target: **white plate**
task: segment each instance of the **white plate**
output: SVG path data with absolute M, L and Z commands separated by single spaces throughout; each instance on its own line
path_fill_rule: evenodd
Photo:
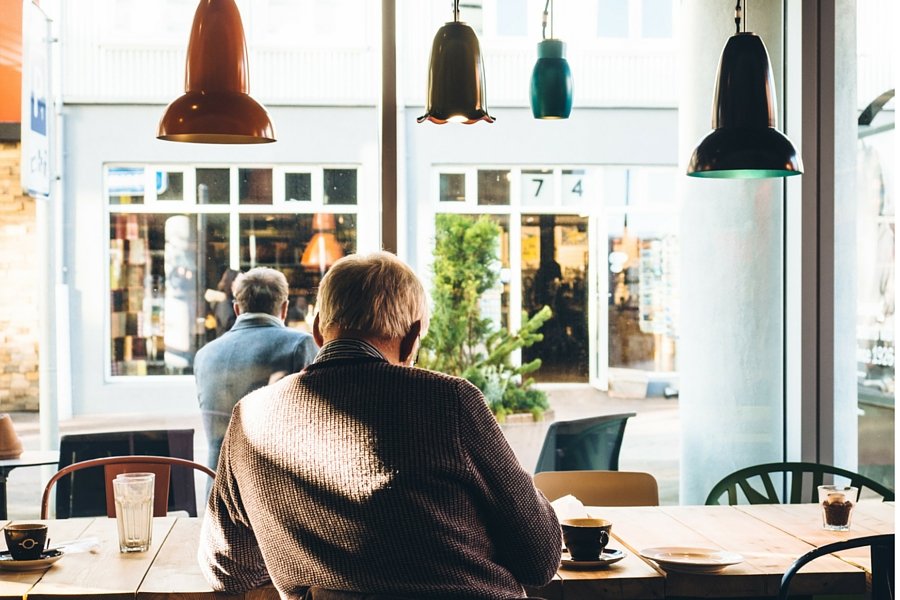
M 43 553 L 40 558 L 32 560 L 14 560 L 11 556 L 8 551 L 0 552 L 0 569 L 14 571 L 26 571 L 42 569 L 48 567 L 63 556 L 63 552 L 59 550 L 48 550 Z
M 606 548 L 597 560 L 587 561 L 577 561 L 572 559 L 567 553 L 563 554 L 561 561 L 561 567 L 568 569 L 590 569 L 608 566 L 622 560 L 626 555 L 622 550 Z
M 713 573 L 718 572 L 729 566 L 743 562 L 743 557 L 737 553 L 707 548 L 693 547 L 658 547 L 656 548 L 647 548 L 640 551 L 641 556 L 656 562 L 665 570 L 686 573 Z

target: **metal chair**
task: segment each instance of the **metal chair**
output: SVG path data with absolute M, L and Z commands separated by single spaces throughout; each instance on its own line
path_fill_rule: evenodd
M 894 491 L 863 475 L 833 466 L 814 463 L 798 462 L 760 464 L 741 469 L 727 476 L 714 485 L 706 500 L 707 505 L 718 505 L 723 495 L 727 495 L 727 503 L 731 505 L 742 504 L 737 491 L 741 491 L 747 504 L 813 503 L 818 502 L 817 486 L 823 484 L 825 475 L 833 475 L 848 479 L 851 485 L 859 489 L 860 498 L 866 497 L 862 490 L 870 490 L 887 501 L 894 501 Z M 784 477 L 778 486 L 773 479 L 773 475 Z M 783 486 L 784 503 L 778 489 Z
M 780 585 L 779 594 L 779 600 L 787 600 L 790 583 L 801 567 L 818 557 L 848 549 L 866 546 L 870 547 L 871 562 L 872 566 L 871 575 L 871 600 L 892 600 L 895 577 L 894 548 L 895 534 L 886 534 L 863 537 L 831 543 L 815 549 L 805 554 L 796 560 L 783 575 Z
M 169 487 L 171 467 L 174 466 L 201 471 L 214 479 L 215 473 L 204 465 L 188 460 L 172 457 L 137 455 L 98 458 L 75 463 L 65 467 L 53 475 L 46 485 L 41 499 L 41 519 L 49 519 L 49 502 L 51 489 L 57 481 L 77 471 L 90 468 L 103 467 L 105 498 L 104 510 L 108 517 L 112 518 L 116 515 L 112 486 L 112 481 L 119 473 L 140 472 L 155 472 L 154 503 L 154 516 L 165 516 L 168 511 Z M 188 471 L 192 478 L 192 471 Z M 101 507 L 95 507 L 99 511 Z
M 74 463 L 102 457 L 135 455 L 170 456 L 190 461 L 194 458 L 193 446 L 194 429 L 171 429 L 164 430 L 113 431 L 63 435 L 60 439 L 60 469 Z M 58 481 L 56 492 L 56 508 L 57 518 L 97 516 L 106 512 L 97 507 L 103 507 L 105 502 L 103 473 L 93 469 L 72 474 Z M 196 496 L 194 474 L 190 469 L 176 469 L 171 475 L 168 503 L 168 511 L 185 511 L 190 516 L 197 516 Z
M 534 473 L 546 471 L 596 470 L 618 470 L 619 456 L 627 420 L 637 413 L 620 413 L 567 421 L 556 421 L 549 426 Z
M 534 485 L 543 492 L 547 499 L 553 501 L 567 494 L 572 494 L 584 504 L 590 506 L 659 506 L 658 484 L 653 476 L 643 472 L 580 470 L 578 471 L 546 471 L 535 474 Z

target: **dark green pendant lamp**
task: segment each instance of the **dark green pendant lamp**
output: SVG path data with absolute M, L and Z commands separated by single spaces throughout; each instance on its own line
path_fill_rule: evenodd
M 707 178 L 734 178 L 743 179 L 784 177 L 802 174 L 802 161 L 793 143 L 777 129 L 776 94 L 768 54 L 764 44 L 758 36 L 741 30 L 741 1 L 738 0 L 735 10 L 736 33 L 727 41 L 720 58 L 712 120 L 713 129 L 697 146 L 690 159 L 687 171 L 688 176 Z
M 450 122 L 472 124 L 482 120 L 491 123 L 495 120 L 487 111 L 485 96 L 485 81 L 483 63 L 478 40 L 473 28 L 459 20 L 459 0 L 454 1 L 454 20 L 441 27 L 435 36 L 430 59 L 426 113 L 416 120 L 420 123 L 426 120 L 439 124 Z
M 543 13 L 542 30 L 542 41 L 537 44 L 538 59 L 533 70 L 531 80 L 531 108 L 535 119 L 567 119 L 571 113 L 573 97 L 573 82 L 571 70 L 565 56 L 565 43 L 557 39 L 553 39 L 553 21 L 551 16 L 551 32 L 550 39 L 546 39 L 546 32 L 549 8 L 552 14 L 552 0 L 547 0 Z

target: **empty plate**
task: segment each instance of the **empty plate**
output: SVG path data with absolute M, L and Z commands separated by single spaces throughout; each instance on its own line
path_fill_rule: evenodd
M 43 553 L 40 558 L 31 560 L 14 560 L 8 551 L 0 552 L 0 569 L 15 571 L 26 571 L 42 569 L 48 567 L 63 556 L 63 552 L 59 550 L 48 550 Z
M 604 567 L 622 560 L 627 555 L 621 550 L 609 548 L 605 548 L 597 560 L 581 561 L 573 560 L 567 553 L 563 554 L 561 561 L 561 567 L 568 569 L 588 569 Z
M 654 561 L 665 570 L 669 571 L 687 573 L 713 573 L 723 570 L 725 567 L 743 562 L 743 557 L 737 553 L 708 548 L 694 547 L 658 547 L 654 548 L 647 548 L 640 551 L 641 556 Z

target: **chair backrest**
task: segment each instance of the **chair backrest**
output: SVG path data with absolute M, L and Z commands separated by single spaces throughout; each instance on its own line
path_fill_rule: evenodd
M 887 501 L 894 501 L 893 490 L 863 475 L 833 466 L 814 463 L 798 462 L 786 462 L 755 465 L 736 471 L 719 481 L 711 490 L 706 500 L 707 505 L 719 504 L 722 497 L 727 495 L 727 505 L 745 504 L 818 503 L 817 486 L 823 484 L 825 475 L 837 476 L 849 480 L 849 484 L 859 489 L 860 498 L 871 497 L 873 492 Z
M 534 479 L 535 486 L 543 492 L 547 499 L 553 501 L 567 494 L 572 494 L 587 506 L 659 506 L 658 483 L 652 475 L 642 472 L 586 470 L 578 471 L 546 471 L 535 474 Z
M 839 541 L 819 547 L 805 554 L 799 558 L 791 565 L 782 578 L 779 590 L 779 600 L 787 600 L 789 593 L 790 583 L 800 568 L 818 557 L 848 549 L 866 546 L 870 546 L 871 562 L 871 599 L 876 600 L 892 600 L 895 580 L 895 534 L 884 534 Z
M 46 485 L 42 496 L 41 507 L 41 519 L 49 519 L 49 502 L 51 489 L 57 482 L 77 471 L 87 469 L 103 467 L 104 491 L 104 503 L 95 507 L 100 515 L 104 513 L 111 518 L 116 516 L 112 482 L 119 473 L 140 472 L 152 472 L 156 475 L 154 490 L 154 516 L 165 516 L 168 511 L 169 486 L 171 467 L 176 466 L 189 473 L 193 478 L 193 470 L 198 470 L 214 478 L 216 474 L 204 465 L 191 461 L 174 457 L 135 455 L 97 458 L 79 462 L 66 466 L 53 475 Z
M 549 426 L 534 473 L 546 471 L 587 470 L 618 470 L 619 454 L 621 448 L 626 421 L 636 413 L 620 413 L 567 421 L 556 421 Z
M 114 456 L 138 455 L 169 456 L 192 461 L 194 429 L 175 429 L 171 430 L 122 431 L 62 435 L 60 439 L 60 469 L 71 464 L 91 459 Z M 58 482 L 56 494 L 56 518 L 98 516 L 106 513 L 97 507 L 103 507 L 105 500 L 103 473 L 98 468 L 71 474 Z M 194 475 L 190 469 L 177 469 L 171 473 L 168 500 L 168 511 L 185 511 L 191 516 L 197 515 Z

